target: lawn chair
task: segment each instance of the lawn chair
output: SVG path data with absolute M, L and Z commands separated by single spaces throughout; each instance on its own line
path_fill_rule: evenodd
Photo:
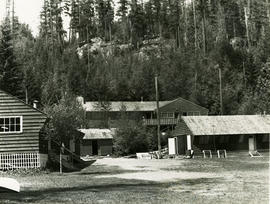
M 221 156 L 224 156 L 222 157 L 227 158 L 227 153 L 225 149 L 221 150 L 217 150 L 217 154 L 218 158 L 221 158 Z
M 257 150 L 255 151 L 249 151 L 249 155 L 252 157 L 263 157 Z
M 205 158 L 206 158 L 208 153 L 210 159 L 211 157 L 212 159 L 212 151 L 210 150 L 202 150 L 203 156 Z

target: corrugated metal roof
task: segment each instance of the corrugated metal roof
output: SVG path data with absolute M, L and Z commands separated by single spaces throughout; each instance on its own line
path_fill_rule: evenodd
M 95 129 L 92 128 L 88 129 L 79 129 L 79 131 L 85 134 L 83 138 L 84 140 L 89 139 L 113 139 L 113 135 L 115 134 L 115 129 Z
M 85 102 L 83 105 L 86 111 L 102 111 L 106 110 L 111 111 L 119 111 L 123 110 L 128 111 L 154 111 L 156 108 L 156 103 L 155 101 L 131 102 L 121 101 L 115 102 L 108 102 L 105 104 L 101 104 L 101 103 L 97 101 L 92 101 L 94 102 Z M 160 107 L 164 106 L 172 102 L 173 101 L 160 101 L 159 104 Z
M 193 135 L 224 135 L 247 134 L 270 134 L 270 115 L 232 115 L 228 116 L 183 116 L 182 119 L 185 124 L 189 130 L 185 132 L 188 133 L 190 131 Z

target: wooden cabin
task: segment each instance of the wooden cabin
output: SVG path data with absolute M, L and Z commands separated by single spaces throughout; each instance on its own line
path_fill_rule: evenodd
M 35 168 L 39 167 L 44 166 L 48 157 L 47 154 L 47 145 L 44 141 L 40 136 L 40 132 L 47 118 L 46 115 L 37 109 L 27 104 L 23 101 L 1 90 L 0 91 L 0 170 L 6 169 L 21 168 Z
M 115 129 L 80 129 L 81 130 L 78 130 L 85 134 L 81 142 L 81 146 L 80 151 L 81 149 L 80 155 L 83 156 L 91 156 L 96 155 L 103 156 L 112 155 L 113 137 Z
M 174 132 L 174 135 L 177 139 L 177 143 L 178 154 L 185 154 L 186 150 L 212 150 L 214 151 L 223 149 L 231 151 L 237 151 L 241 150 L 248 151 L 262 151 L 269 150 L 270 121 L 270 115 L 229 115 L 227 116 L 186 116 L 182 117 Z
M 130 120 L 141 120 L 145 126 L 156 126 L 157 124 L 156 105 L 156 101 L 131 101 L 133 102 L 119 101 L 101 102 L 93 101 L 85 102 L 83 98 L 79 96 L 79 100 L 82 104 L 86 111 L 86 117 L 89 123 L 89 127 L 94 128 L 117 128 L 119 119 L 124 115 Z M 171 127 L 173 129 L 176 125 L 181 116 L 194 115 L 208 115 L 208 109 L 207 109 L 192 102 L 182 98 L 178 98 L 170 101 L 159 101 L 160 113 L 160 118 L 161 128 Z

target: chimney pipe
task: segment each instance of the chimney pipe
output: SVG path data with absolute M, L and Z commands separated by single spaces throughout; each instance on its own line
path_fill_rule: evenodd
M 84 97 L 80 96 L 79 96 L 76 98 L 79 103 L 84 104 L 85 104 Z
M 38 101 L 36 100 L 34 100 L 33 103 L 33 107 L 37 109 L 37 105 Z

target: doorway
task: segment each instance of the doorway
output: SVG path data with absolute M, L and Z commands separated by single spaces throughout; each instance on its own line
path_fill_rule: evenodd
M 94 155 L 98 155 L 98 141 L 96 140 L 92 140 L 92 154 Z

